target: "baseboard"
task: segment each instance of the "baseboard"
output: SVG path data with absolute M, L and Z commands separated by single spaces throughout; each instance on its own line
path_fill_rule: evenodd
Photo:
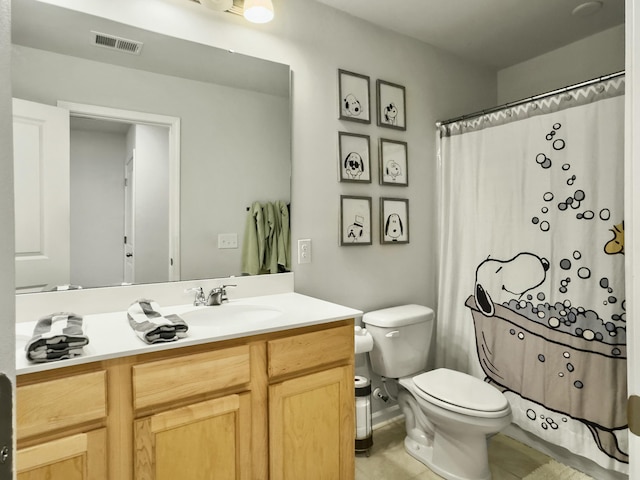
M 373 429 L 377 429 L 382 427 L 388 424 L 399 420 L 403 418 L 403 414 L 402 413 L 399 405 L 396 404 L 381 410 L 377 411 L 372 414 L 372 423 Z

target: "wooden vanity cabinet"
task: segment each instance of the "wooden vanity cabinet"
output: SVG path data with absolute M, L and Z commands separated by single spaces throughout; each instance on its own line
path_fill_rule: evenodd
M 354 478 L 354 407 L 353 324 L 267 341 L 269 381 L 269 420 L 270 480 L 317 480 L 348 480 Z
M 19 376 L 17 392 L 18 480 L 176 480 L 227 479 L 231 480 L 304 479 L 354 480 L 354 462 L 353 319 L 197 346 L 174 349 Z
M 18 480 L 107 480 L 107 437 L 106 433 L 107 401 L 107 372 L 98 364 L 87 367 L 60 369 L 48 375 L 41 373 L 18 378 L 16 393 L 17 402 L 17 446 L 16 472 Z
M 215 478 L 224 479 L 251 479 L 251 429 L 250 425 L 251 415 L 250 393 L 244 393 L 239 395 L 235 394 L 171 410 L 140 419 L 135 421 L 136 480 L 173 480 L 177 479 L 194 480 Z
M 137 417 L 134 424 L 135 459 L 135 480 L 204 480 L 214 478 L 224 480 L 252 480 L 251 400 L 250 349 L 249 344 L 230 347 L 136 364 L 132 368 L 133 402 Z M 202 401 L 193 401 L 199 398 L 206 398 Z M 143 413 L 151 409 L 152 414 Z

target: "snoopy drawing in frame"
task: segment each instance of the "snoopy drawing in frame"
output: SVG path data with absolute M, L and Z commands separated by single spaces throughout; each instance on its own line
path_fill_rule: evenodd
M 402 220 L 400 216 L 396 213 L 391 213 L 387 218 L 385 224 L 385 235 L 391 238 L 393 242 L 397 242 L 400 237 L 404 234 L 404 229 Z

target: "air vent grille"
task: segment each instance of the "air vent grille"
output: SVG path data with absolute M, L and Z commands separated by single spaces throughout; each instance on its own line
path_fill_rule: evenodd
M 92 43 L 96 46 L 116 50 L 121 52 L 135 55 L 139 55 L 142 51 L 143 43 L 138 41 L 128 39 L 108 34 L 100 33 L 101 32 L 91 31 L 92 37 Z

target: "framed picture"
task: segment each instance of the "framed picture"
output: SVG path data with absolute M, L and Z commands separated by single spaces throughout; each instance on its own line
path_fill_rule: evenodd
M 391 83 L 381 80 L 377 80 L 376 84 L 377 100 L 377 125 L 383 127 L 391 128 L 401 130 L 406 130 L 406 112 L 405 89 L 403 86 Z
M 371 209 L 372 201 L 371 197 L 353 196 L 344 195 L 340 197 L 340 220 L 341 224 L 340 231 L 340 246 L 372 245 L 371 224 Z
M 339 69 L 338 74 L 339 98 L 339 119 L 363 123 L 371 124 L 370 107 L 370 81 L 369 77 Z
M 408 199 L 388 198 L 380 198 L 380 214 L 381 244 L 405 244 L 409 243 L 409 212 Z
M 352 182 L 371 183 L 370 148 L 370 137 L 366 135 L 356 134 L 344 132 L 339 132 L 339 160 L 340 182 Z
M 408 186 L 408 164 L 407 143 L 398 141 L 381 138 L 379 144 L 379 177 L 381 185 L 385 185 Z

